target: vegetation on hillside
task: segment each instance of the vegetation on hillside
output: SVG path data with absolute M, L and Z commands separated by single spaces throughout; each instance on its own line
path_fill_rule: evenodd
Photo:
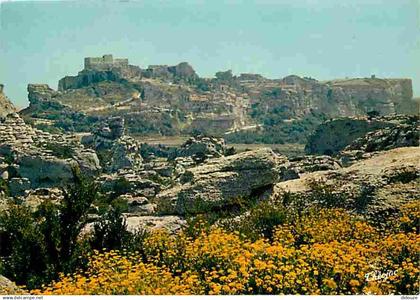
M 225 140 L 230 143 L 238 143 L 251 144 L 255 143 L 272 144 L 298 143 L 305 144 L 310 133 L 315 130 L 316 127 L 323 122 L 327 118 L 322 114 L 316 113 L 314 112 L 306 115 L 302 118 L 298 119 L 290 120 L 285 108 L 278 107 L 274 107 L 268 112 L 262 112 L 257 104 L 253 109 L 251 115 L 257 123 L 262 124 L 261 128 L 253 131 L 241 131 L 230 134 L 224 136 Z

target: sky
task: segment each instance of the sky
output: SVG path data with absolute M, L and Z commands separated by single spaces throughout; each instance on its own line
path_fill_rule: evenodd
M 320 80 L 350 77 L 370 77 L 373 73 L 378 77 L 412 78 L 415 96 L 420 96 L 420 0 L 268 0 L 254 1 L 184 0 L 162 1 L 157 0 L 83 1 L 0 1 L 0 83 L 5 84 L 5 92 L 19 108 L 28 105 L 26 88 L 28 83 L 46 83 L 56 90 L 59 79 L 67 75 L 76 75 L 83 67 L 83 58 L 112 54 L 116 57 L 128 58 L 131 64 L 143 67 L 153 64 L 173 65 L 183 61 L 189 62 L 201 77 L 213 77 L 217 71 L 231 69 L 234 74 L 247 73 L 259 73 L 270 78 L 280 78 L 292 74 L 311 77 Z

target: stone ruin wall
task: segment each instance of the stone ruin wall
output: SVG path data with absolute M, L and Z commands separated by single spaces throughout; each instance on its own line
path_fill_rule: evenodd
M 84 67 L 87 71 L 88 69 L 103 70 L 108 69 L 114 67 L 120 67 L 124 68 L 124 67 L 128 68 L 128 59 L 124 58 L 118 58 L 114 59 L 112 55 L 104 55 L 101 57 L 89 57 L 85 58 L 84 63 Z

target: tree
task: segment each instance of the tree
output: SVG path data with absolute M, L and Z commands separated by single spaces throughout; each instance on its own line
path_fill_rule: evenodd
M 232 71 L 230 70 L 226 71 L 220 71 L 215 74 L 215 76 L 218 80 L 223 81 L 231 81 L 233 78 Z

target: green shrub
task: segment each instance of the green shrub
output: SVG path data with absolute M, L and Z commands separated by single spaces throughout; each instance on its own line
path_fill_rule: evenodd
M 38 287 L 42 284 L 57 278 L 59 272 L 71 272 L 83 265 L 85 255 L 89 249 L 85 243 L 79 240 L 80 235 L 88 220 L 88 210 L 98 194 L 96 185 L 91 181 L 85 179 L 75 170 L 75 183 L 63 190 L 63 199 L 60 204 L 49 201 L 45 201 L 33 210 L 15 201 L 10 202 L 6 210 L 0 214 L 1 247 L 0 252 L 5 258 L 2 268 L 2 274 L 20 284 L 24 284 L 31 288 Z
M 130 235 L 127 230 L 127 226 L 126 222 L 121 213 L 121 209 L 117 206 L 118 207 L 112 207 L 103 215 L 99 221 L 95 223 L 94 228 L 94 233 L 90 242 L 93 249 L 119 249 L 129 241 Z
M 266 201 L 262 201 L 252 208 L 246 213 L 240 217 L 238 221 L 232 222 L 228 221 L 223 223 L 223 226 L 231 231 L 236 231 L 240 232 L 242 236 L 255 240 L 261 237 L 271 238 L 274 227 L 285 223 L 289 216 L 285 206 L 279 203 L 275 203 Z
M 336 193 L 334 187 L 326 184 L 320 181 L 313 181 L 308 184 L 311 190 L 309 194 L 305 196 L 309 204 L 316 204 L 322 207 L 333 208 L 343 208 L 346 202 L 346 195 L 340 193 Z
M 52 154 L 57 157 L 60 158 L 64 159 L 73 158 L 73 157 L 75 154 L 75 152 L 72 146 L 53 143 L 47 143 L 47 144 L 43 146 L 48 150 L 52 151 Z

